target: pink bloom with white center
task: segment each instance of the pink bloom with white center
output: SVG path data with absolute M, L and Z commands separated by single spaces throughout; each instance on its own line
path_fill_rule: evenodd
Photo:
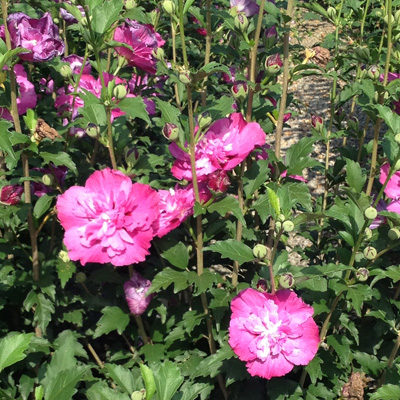
M 174 189 L 164 190 L 158 190 L 160 201 L 159 205 L 160 209 L 160 215 L 158 221 L 158 227 L 157 236 L 162 237 L 177 227 L 190 216 L 194 213 L 195 196 L 192 183 L 184 188 L 180 188 L 178 184 Z M 205 202 L 211 198 L 211 194 L 204 184 L 199 183 L 200 201 Z
M 137 272 L 135 271 L 129 281 L 125 282 L 123 286 L 124 288 L 127 303 L 132 314 L 138 316 L 144 313 L 148 306 L 151 300 L 154 296 L 154 294 L 146 295 L 151 286 L 151 281 L 146 279 Z
M 202 139 L 196 144 L 195 155 L 197 176 L 199 180 L 204 180 L 206 176 L 218 170 L 223 170 L 227 171 L 231 170 L 244 160 L 256 146 L 262 146 L 265 142 L 265 133 L 257 122 L 247 123 L 241 113 L 233 113 L 229 117 L 221 119 L 212 124 Z M 172 168 L 172 174 L 178 179 L 183 179 L 192 180 L 192 174 L 189 154 L 185 152 L 174 143 L 169 146 L 170 153 L 177 159 Z
M 18 114 L 21 115 L 26 113 L 28 109 L 36 108 L 37 101 L 37 97 L 34 85 L 28 80 L 26 71 L 22 65 L 18 64 L 14 66 L 14 70 L 18 87 L 19 95 L 16 101 L 17 101 Z M 11 113 L 5 108 L 0 108 L 0 117 L 7 120 L 12 121 Z
M 295 365 L 307 365 L 314 357 L 318 349 L 320 340 L 318 327 L 313 319 L 313 308 L 302 301 L 292 290 L 282 290 L 273 295 L 249 288 L 241 292 L 233 299 L 231 304 L 232 314 L 229 329 L 229 344 L 238 356 L 240 360 L 245 361 L 249 373 L 253 376 L 258 376 L 268 379 L 282 376 L 290 372 Z
M 58 217 L 65 231 L 64 242 L 69 252 L 70 260 L 79 261 L 84 265 L 88 262 L 101 263 L 111 263 L 116 266 L 122 266 L 143 261 L 149 253 L 150 243 L 156 233 L 159 210 L 159 198 L 156 191 L 144 184 L 138 183 L 133 184 L 130 178 L 118 171 L 107 168 L 101 171 L 94 172 L 87 181 L 84 187 L 76 186 L 71 187 L 62 195 L 58 197 L 57 203 Z
M 156 66 L 157 60 L 153 55 L 153 51 L 157 51 L 159 47 L 163 46 L 165 42 L 159 34 L 155 32 L 154 27 L 150 25 L 144 25 L 132 20 L 126 20 L 125 24 L 116 28 L 114 34 L 114 40 L 128 45 L 132 47 L 132 50 L 125 47 L 116 47 L 115 50 L 121 56 L 125 57 L 130 65 L 143 70 L 153 75 L 156 73 Z

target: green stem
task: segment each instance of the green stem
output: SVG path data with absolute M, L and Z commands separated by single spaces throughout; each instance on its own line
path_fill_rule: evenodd
M 176 31 L 175 22 L 171 16 L 171 26 L 172 46 L 173 64 L 174 68 L 176 64 Z M 178 84 L 174 83 L 175 98 L 176 98 L 177 105 L 180 111 L 182 111 L 180 98 L 179 95 Z
M 184 26 L 184 21 L 183 10 L 184 6 L 183 4 L 183 0 L 179 0 L 179 24 L 181 37 L 182 55 L 183 55 L 184 65 L 187 71 L 189 68 L 188 59 L 187 55 L 185 39 Z
M 205 59 L 204 64 L 205 66 L 210 62 L 211 48 L 212 31 L 211 20 L 211 0 L 206 0 L 206 36 Z M 201 93 L 201 98 L 202 106 L 205 107 L 207 102 L 206 100 L 207 98 L 207 90 L 206 83 L 209 77 L 205 77 L 203 83 L 203 89 Z
M 144 327 L 143 321 L 140 315 L 139 316 L 135 315 L 134 315 L 136 323 L 137 323 L 139 333 L 142 337 L 143 340 L 145 344 L 149 344 L 150 342 L 148 338 L 147 334 Z

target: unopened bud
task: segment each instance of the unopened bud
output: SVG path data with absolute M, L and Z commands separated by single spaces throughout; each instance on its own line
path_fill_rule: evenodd
M 283 214 L 279 214 L 277 218 L 277 221 L 284 222 L 286 219 L 285 215 Z
M 400 10 L 397 10 L 394 17 L 395 21 L 396 26 L 397 25 L 400 25 Z
M 263 37 L 263 40 L 265 48 L 268 49 L 275 45 L 277 41 L 278 36 L 277 31 L 275 26 L 273 26 L 265 30 L 265 33 Z
M 319 132 L 321 132 L 324 126 L 322 117 L 321 117 L 317 115 L 312 115 L 311 118 L 311 125 Z
M 58 258 L 60 258 L 63 262 L 67 263 L 71 261 L 69 257 L 68 252 L 64 251 L 66 250 L 61 250 L 58 254 Z
M 242 81 L 235 81 L 233 85 L 231 91 L 235 99 L 241 102 L 242 102 L 246 99 L 248 91 L 248 87 L 246 82 Z
M 388 238 L 391 240 L 396 240 L 400 239 L 400 233 L 399 229 L 395 228 L 391 228 L 388 232 Z
M 394 169 L 395 171 L 399 171 L 400 169 L 400 159 L 398 160 L 397 160 L 394 166 Z
M 131 148 L 125 147 L 124 152 L 125 160 L 127 164 L 130 168 L 133 168 L 139 159 L 140 155 L 139 151 L 135 147 Z
M 48 186 L 51 186 L 53 184 L 54 180 L 54 176 L 51 174 L 44 174 L 42 177 L 42 183 Z
M 182 72 L 179 74 L 179 78 L 180 82 L 186 85 L 190 84 L 191 83 L 191 79 L 190 74 L 189 72 Z
M 236 28 L 237 29 L 241 32 L 246 32 L 249 24 L 249 22 L 247 18 L 244 14 L 240 13 L 234 18 L 234 24 Z
M 98 138 L 100 131 L 100 127 L 93 123 L 89 123 L 87 126 L 86 130 L 86 134 L 90 137 L 95 139 Z
M 368 70 L 368 75 L 371 79 L 375 80 L 379 78 L 380 72 L 379 66 L 375 65 L 372 65 Z
M 370 246 L 368 246 L 364 249 L 363 253 L 365 258 L 369 260 L 371 260 L 375 259 L 377 255 L 377 251 L 374 247 Z
M 331 6 L 329 6 L 327 10 L 327 14 L 330 19 L 334 21 L 335 20 L 337 16 L 337 12 L 335 8 Z
M 267 292 L 268 288 L 268 287 L 267 283 L 265 279 L 260 279 L 257 283 L 256 287 L 257 289 L 258 290 L 262 292 Z
M 392 25 L 395 20 L 394 16 L 391 13 L 390 16 L 388 15 L 385 15 L 384 20 L 385 24 L 388 24 L 389 20 L 389 17 L 390 17 L 390 21 Z
M 145 400 L 146 398 L 146 393 L 145 389 L 141 389 L 143 390 L 134 391 L 131 395 L 131 400 Z
M 365 268 L 359 268 L 356 272 L 356 274 L 355 274 L 358 281 L 363 282 L 367 280 L 369 276 L 369 271 Z
M 86 278 L 86 274 L 82 272 L 78 272 L 75 276 L 75 281 L 78 283 L 83 283 L 85 282 L 87 277 Z
M 204 112 L 198 116 L 198 125 L 200 130 L 202 131 L 209 127 L 212 122 L 212 118 L 210 113 L 208 112 Z
M 254 246 L 253 250 L 253 254 L 256 258 L 260 259 L 264 259 L 266 257 L 267 253 L 267 248 L 266 246 L 261 244 L 258 244 Z
M 357 118 L 355 117 L 350 117 L 348 121 L 348 126 L 352 131 L 357 132 L 358 132 L 359 128 L 359 122 Z
M 275 232 L 279 232 L 280 231 L 282 227 L 282 223 L 279 221 L 278 220 L 275 224 Z
M 267 73 L 271 75 L 273 75 L 277 74 L 280 70 L 283 64 L 279 54 L 277 53 L 275 54 L 267 57 L 266 61 L 265 62 L 265 68 Z
M 61 76 L 65 78 L 69 78 L 71 77 L 73 73 L 71 67 L 68 65 L 63 65 L 60 70 L 60 72 Z
M 364 212 L 364 215 L 366 219 L 373 220 L 376 218 L 378 214 L 376 208 L 372 207 L 368 207 Z
M 120 84 L 116 86 L 115 87 L 113 91 L 113 95 L 117 100 L 121 100 L 125 98 L 127 94 L 127 90 L 125 86 L 121 84 Z
M 285 273 L 279 277 L 279 283 L 282 288 L 288 289 L 294 286 L 295 280 L 292 274 L 290 273 Z
M 394 138 L 395 142 L 399 145 L 400 145 L 400 133 L 397 133 Z
M 153 50 L 152 55 L 153 53 L 154 58 L 155 58 L 159 61 L 163 61 L 164 59 L 165 54 L 164 50 L 160 47 L 158 48 Z
M 372 230 L 371 229 L 367 227 L 367 229 L 366 227 L 364 232 L 365 236 L 365 239 L 368 240 L 372 238 L 373 234 Z
M 284 221 L 282 226 L 284 231 L 286 232 L 290 232 L 293 231 L 294 227 L 294 223 L 291 221 Z
M 173 142 L 177 142 L 179 138 L 179 129 L 177 125 L 172 123 L 166 123 L 163 128 L 163 135 L 169 140 Z
M 137 7 L 137 4 L 135 0 L 126 0 L 125 7 L 126 11 L 127 9 L 128 11 L 133 9 Z
M 162 6 L 163 10 L 169 15 L 171 15 L 175 14 L 176 8 L 176 6 L 174 2 L 170 0 L 165 0 L 164 2 L 163 0 Z

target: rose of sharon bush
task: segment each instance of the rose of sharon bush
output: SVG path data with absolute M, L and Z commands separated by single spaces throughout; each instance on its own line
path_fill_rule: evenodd
M 144 313 L 150 302 L 154 294 L 146 295 L 151 286 L 151 281 L 146 279 L 137 272 L 135 271 L 132 276 L 130 280 L 124 283 L 124 289 L 127 303 L 132 314 L 138 316 Z
M 59 35 L 58 28 L 53 22 L 49 12 L 45 13 L 40 19 L 34 19 L 21 12 L 17 12 L 9 16 L 7 22 L 11 38 L 11 43 L 13 48 L 21 47 L 29 50 L 32 52 L 20 53 L 19 56 L 22 60 L 33 62 L 42 62 L 51 60 L 51 59 L 64 53 L 65 46 Z M 0 31 L 0 36 L 5 40 L 4 25 Z
M 265 142 L 265 134 L 260 125 L 256 122 L 248 123 L 244 120 L 241 113 L 233 113 L 229 117 L 221 119 L 212 124 L 205 135 L 196 145 L 195 153 L 196 163 L 196 170 L 198 179 L 203 180 L 210 174 L 218 170 L 223 170 L 227 171 L 231 170 L 244 160 L 256 146 L 262 146 Z M 171 153 L 176 159 L 172 168 L 172 174 L 178 179 L 183 179 L 192 180 L 192 174 L 189 154 L 179 148 L 176 143 L 172 143 L 169 147 Z
M 122 266 L 143 261 L 149 252 L 150 242 L 156 233 L 159 210 L 158 206 L 159 200 L 157 192 L 147 185 L 139 183 L 132 184 L 132 180 L 120 172 L 108 168 L 101 171 L 94 172 L 87 181 L 84 187 L 73 186 L 57 199 L 58 217 L 65 231 L 64 242 L 69 252 L 70 260 L 79 261 L 84 265 L 88 262 L 105 263 L 109 262 L 116 266 Z
M 268 379 L 282 376 L 290 372 L 295 365 L 306 365 L 314 358 L 320 342 L 318 328 L 313 319 L 313 308 L 304 303 L 295 293 L 289 290 L 282 290 L 273 295 L 249 288 L 241 292 L 233 299 L 231 304 L 232 314 L 229 329 L 229 344 L 242 361 L 245 361 L 249 373 L 253 376 L 258 376 Z

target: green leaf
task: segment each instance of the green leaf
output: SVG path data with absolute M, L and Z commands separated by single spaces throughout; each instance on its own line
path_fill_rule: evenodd
M 0 150 L 5 152 L 14 160 L 16 160 L 16 156 L 12 146 L 12 143 L 10 139 L 10 134 L 9 130 L 12 126 L 12 125 L 9 121 L 2 119 L 0 119 Z
M 251 168 L 245 172 L 243 179 L 244 187 L 244 191 L 247 199 L 251 197 L 254 192 L 264 183 L 265 183 L 268 178 L 270 169 L 269 170 L 269 166 L 270 160 L 260 160 L 257 162 L 252 164 Z
M 379 388 L 376 392 L 371 395 L 370 400 L 399 400 L 400 398 L 400 387 L 397 385 L 390 384 L 386 384 Z
M 184 6 L 183 11 L 183 15 L 185 15 L 189 9 L 192 4 L 194 3 L 194 0 L 186 0 Z
M 367 176 L 363 174 L 360 164 L 349 159 L 346 159 L 346 181 L 350 187 L 354 189 L 357 192 L 361 192 L 365 183 Z
M 33 215 L 37 218 L 40 218 L 43 214 L 47 212 L 50 207 L 51 204 L 54 197 L 55 196 L 50 196 L 46 194 L 42 196 L 36 201 L 33 211 Z
M 72 170 L 76 176 L 77 175 L 78 175 L 76 166 L 69 155 L 67 153 L 63 152 L 54 153 L 44 152 L 40 152 L 40 155 L 43 159 L 46 164 L 50 163 L 50 162 L 57 166 L 65 166 Z
M 103 2 L 102 1 L 102 5 L 98 4 L 93 8 L 89 8 L 92 14 L 92 28 L 95 33 L 101 36 L 110 28 L 112 24 L 118 20 L 120 11 L 122 10 L 122 2 L 119 0 L 108 0 Z
M 162 257 L 169 261 L 172 265 L 183 270 L 187 268 L 189 260 L 189 256 L 187 248 L 184 243 L 179 242 L 174 245 L 170 247 L 162 252 Z
M 146 295 L 159 291 L 161 288 L 166 289 L 170 284 L 174 284 L 174 294 L 182 290 L 186 289 L 189 284 L 188 279 L 188 271 L 177 271 L 167 267 L 157 274 L 152 281 L 152 285 Z
M 316 137 L 304 137 L 299 141 L 295 144 L 290 146 L 285 155 L 285 165 L 290 168 L 294 168 L 298 162 L 299 158 L 305 157 L 312 153 L 313 149 L 313 145 L 316 140 Z
M 182 393 L 181 400 L 195 400 L 199 399 L 199 394 L 201 399 L 209 399 L 210 397 L 209 398 L 210 393 L 213 388 L 212 385 L 204 383 L 196 383 L 194 384 L 190 382 L 185 383 L 182 387 L 180 392 L 178 392 L 178 394 Z
M 106 383 L 101 381 L 94 384 L 87 390 L 85 394 L 88 400 L 131 400 L 130 396 L 127 394 L 118 392 L 108 387 Z
M 387 125 L 392 131 L 395 135 L 396 134 L 400 132 L 400 116 L 398 115 L 391 109 L 389 107 L 378 104 L 373 107 L 378 110 L 379 116 L 384 120 Z
M 128 394 L 130 395 L 136 390 L 134 376 L 130 370 L 120 365 L 112 364 L 106 364 L 105 367 L 108 372 L 110 376 L 117 385 Z
M 270 203 L 268 194 L 263 194 L 265 195 L 262 195 L 255 201 L 251 207 L 252 209 L 256 210 L 261 219 L 262 222 L 265 223 L 267 219 L 271 216 L 273 211 L 272 207 Z
M 143 364 L 140 364 L 140 368 L 142 377 L 145 384 L 146 394 L 146 400 L 150 400 L 154 394 L 156 390 L 154 375 L 150 368 Z
M 307 213 L 301 213 L 294 218 L 293 221 L 293 222 L 295 226 L 296 227 L 307 222 L 324 218 L 327 216 L 325 214 L 321 212 L 311 213 L 305 212 Z
M 129 316 L 120 308 L 116 306 L 109 306 L 102 309 L 103 316 L 100 319 L 97 324 L 97 327 L 94 333 L 93 338 L 97 338 L 114 330 L 117 330 L 119 334 L 122 334 L 129 323 Z
M 35 321 L 44 333 L 52 317 L 51 314 L 55 312 L 54 306 L 50 300 L 45 297 L 42 293 L 36 294 L 34 290 L 31 290 L 24 302 L 24 306 L 27 311 L 31 311 L 32 308 L 35 307 L 34 321 Z
M 334 334 L 327 336 L 327 344 L 333 348 L 336 352 L 343 366 L 344 365 L 348 365 L 351 361 L 352 357 L 352 353 L 350 350 L 351 341 L 344 335 L 332 335 Z
M 231 196 L 227 196 L 219 201 L 212 204 L 208 207 L 208 212 L 216 212 L 220 214 L 223 218 L 227 213 L 231 212 L 244 226 L 246 226 L 246 222 L 244 218 L 243 213 L 240 207 L 239 202 L 235 197 Z
M 76 384 L 80 381 L 89 368 L 75 365 L 75 367 L 68 369 L 63 370 L 62 373 L 57 373 L 46 375 L 46 379 L 43 383 L 44 388 L 45 400 L 71 400 L 72 396 L 78 391 L 75 388 Z
M 321 365 L 322 363 L 323 365 L 323 360 L 317 356 L 316 355 L 311 361 L 305 368 L 310 377 L 312 383 L 314 384 L 318 381 L 317 380 L 322 378 L 323 376 Z
M 254 260 L 254 256 L 251 248 L 243 243 L 238 241 L 234 239 L 229 239 L 224 241 L 220 241 L 207 247 L 202 250 L 207 251 L 207 250 L 215 252 L 220 253 L 223 258 L 228 258 L 233 261 L 236 261 L 240 264 Z
M 119 109 L 127 113 L 132 119 L 139 118 L 150 124 L 151 122 L 149 118 L 148 113 L 146 109 L 146 106 L 141 96 L 136 97 L 127 97 L 118 103 L 117 106 Z
M 105 106 L 102 104 L 93 104 L 87 105 L 87 103 L 84 107 L 80 107 L 79 109 L 80 115 L 81 113 L 84 118 L 86 123 L 92 123 L 100 127 L 101 126 L 105 126 L 107 123 L 107 118 Z
M 225 118 L 227 114 L 232 114 L 233 110 L 232 106 L 234 102 L 234 99 L 230 96 L 223 96 L 216 100 L 212 101 L 204 110 L 204 111 L 208 111 L 212 117 L 213 121 L 215 121 L 222 118 Z
M 0 372 L 5 368 L 22 360 L 27 356 L 23 353 L 28 347 L 33 336 L 33 333 L 27 334 L 19 334 L 9 333 L 7 336 L 0 340 Z
M 59 278 L 61 282 L 61 286 L 64 290 L 64 288 L 66 284 L 76 271 L 76 265 L 72 262 L 65 262 L 58 258 L 57 260 L 56 269 L 57 267 L 58 278 Z
M 196 288 L 194 295 L 196 296 L 209 290 L 217 280 L 217 276 L 216 274 L 211 272 L 208 268 L 203 271 L 203 274 L 199 276 L 196 272 L 192 271 L 190 271 L 188 276 L 189 280 L 190 283 L 194 283 L 195 285 L 195 290 Z
M 339 291 L 345 291 L 347 299 L 351 301 L 354 308 L 358 316 L 361 316 L 361 308 L 364 301 L 371 299 L 372 295 L 372 289 L 367 285 L 362 283 L 353 285 L 352 286 L 348 286 L 340 282 L 336 282 L 335 288 Z
M 305 183 L 301 182 L 288 182 L 278 188 L 277 194 L 280 200 L 282 210 L 285 209 L 289 210 L 297 204 L 299 204 L 309 212 L 313 211 L 312 210 L 312 205 L 310 192 L 308 187 Z
M 299 289 L 307 289 L 318 292 L 326 292 L 327 290 L 327 282 L 326 278 L 322 277 L 313 277 L 313 278 L 306 280 L 298 282 L 296 282 L 296 287 Z
M 161 112 L 161 125 L 159 125 L 163 127 L 166 123 L 173 123 L 178 126 L 180 125 L 179 118 L 181 114 L 181 113 L 178 108 L 175 107 L 168 102 L 160 100 L 159 98 L 156 98 L 155 102 L 156 100 L 157 107 Z
M 267 187 L 268 196 L 270 204 L 271 204 L 276 215 L 279 215 L 280 213 L 280 200 L 276 193 L 271 189 L 272 188 Z
M 201 80 L 210 75 L 214 73 L 221 72 L 223 72 L 229 74 L 230 72 L 228 67 L 226 66 L 213 61 L 209 63 L 204 66 L 197 72 L 192 76 L 192 79 L 193 83 Z
M 165 363 L 160 364 L 154 375 L 158 398 L 160 400 L 170 400 L 174 395 L 184 380 L 184 378 L 181 374 L 181 371 L 178 366 L 174 363 L 170 361 L 166 361 Z

